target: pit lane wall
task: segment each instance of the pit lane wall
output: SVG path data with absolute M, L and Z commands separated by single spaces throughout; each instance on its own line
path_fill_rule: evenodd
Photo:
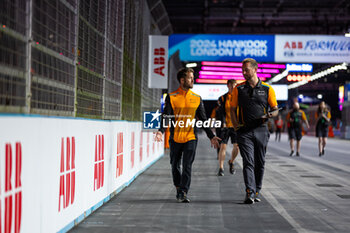
M 41 232 L 65 232 L 81 221 L 122 189 L 128 185 L 142 172 L 161 157 L 164 153 L 164 144 L 153 141 L 153 133 L 142 131 L 142 123 L 138 122 L 73 119 L 50 117 L 7 116 L 0 115 L 0 124 L 0 232 L 10 233 Z

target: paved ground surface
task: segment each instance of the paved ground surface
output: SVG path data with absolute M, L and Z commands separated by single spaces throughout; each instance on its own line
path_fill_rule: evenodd
M 262 202 L 251 205 L 243 205 L 244 193 L 244 186 L 241 165 L 242 161 L 239 154 L 236 164 L 237 174 L 230 175 L 226 166 L 224 177 L 217 177 L 218 163 L 215 150 L 210 148 L 208 139 L 201 135 L 193 168 L 192 184 L 189 196 L 192 202 L 188 204 L 175 202 L 175 189 L 172 185 L 168 153 L 148 170 L 137 178 L 131 185 L 70 231 L 87 233 L 94 232 L 192 232 L 350 232 L 350 142 L 338 139 L 330 139 L 324 157 L 318 157 L 317 142 L 316 137 L 304 137 L 302 140 L 301 157 L 289 157 L 290 150 L 286 135 L 282 135 L 282 142 L 275 142 L 272 134 L 266 158 L 266 169 L 262 193 Z M 228 151 L 233 148 L 229 146 Z

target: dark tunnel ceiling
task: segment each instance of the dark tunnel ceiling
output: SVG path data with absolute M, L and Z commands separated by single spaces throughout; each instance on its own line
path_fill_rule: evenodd
M 247 0 L 245 1 L 237 0 L 162 0 L 167 11 L 174 33 L 214 33 L 237 34 L 325 34 L 338 35 L 343 34 L 350 29 L 350 1 L 344 0 L 288 0 Z

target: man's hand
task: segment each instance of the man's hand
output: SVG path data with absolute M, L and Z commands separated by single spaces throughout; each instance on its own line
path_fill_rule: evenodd
M 163 133 L 159 131 L 157 131 L 154 140 L 155 138 L 155 141 L 159 142 L 163 141 Z
M 262 118 L 264 119 L 276 117 L 278 115 L 279 111 L 280 110 L 283 108 L 278 108 L 276 107 L 274 108 L 270 111 L 261 117 Z
M 270 112 L 268 112 L 268 113 L 262 116 L 261 118 L 264 119 L 272 118 L 273 116 L 274 115 Z
M 219 137 L 215 136 L 210 140 L 211 142 L 211 146 L 215 148 L 219 148 L 219 141 L 221 141 L 221 139 Z

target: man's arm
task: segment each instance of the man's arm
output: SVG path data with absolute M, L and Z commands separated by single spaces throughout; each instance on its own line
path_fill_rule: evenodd
M 208 137 L 211 141 L 211 145 L 218 149 L 219 146 L 219 142 L 221 139 L 215 136 L 213 132 L 209 129 L 211 128 L 203 128 L 205 131 Z M 200 102 L 199 106 L 196 111 L 196 115 L 198 118 L 198 119 L 203 121 L 207 120 L 203 103 L 202 99 L 200 97 Z
M 277 117 L 279 113 L 277 99 L 276 101 L 276 97 L 274 89 L 271 86 L 269 89 L 268 98 L 268 102 L 270 106 L 271 110 L 271 111 L 267 113 L 267 118 Z
M 277 117 L 279 113 L 279 111 L 278 106 L 274 106 L 276 107 L 272 107 L 270 113 L 269 111 L 267 115 L 268 117 L 269 118 Z
M 305 123 L 308 129 L 309 128 L 310 128 L 307 118 L 304 111 L 302 111 L 302 118 Z
M 234 129 L 237 130 L 239 125 L 237 118 L 237 107 L 231 107 L 230 110 L 231 119 Z
M 161 120 L 160 129 L 156 132 L 155 139 L 158 142 L 163 140 L 163 134 L 165 130 L 163 127 L 163 121 L 164 115 L 166 115 L 168 116 L 173 114 L 173 110 L 170 102 L 170 98 L 169 94 L 167 94 L 165 102 L 165 106 L 163 112 L 161 116 Z

